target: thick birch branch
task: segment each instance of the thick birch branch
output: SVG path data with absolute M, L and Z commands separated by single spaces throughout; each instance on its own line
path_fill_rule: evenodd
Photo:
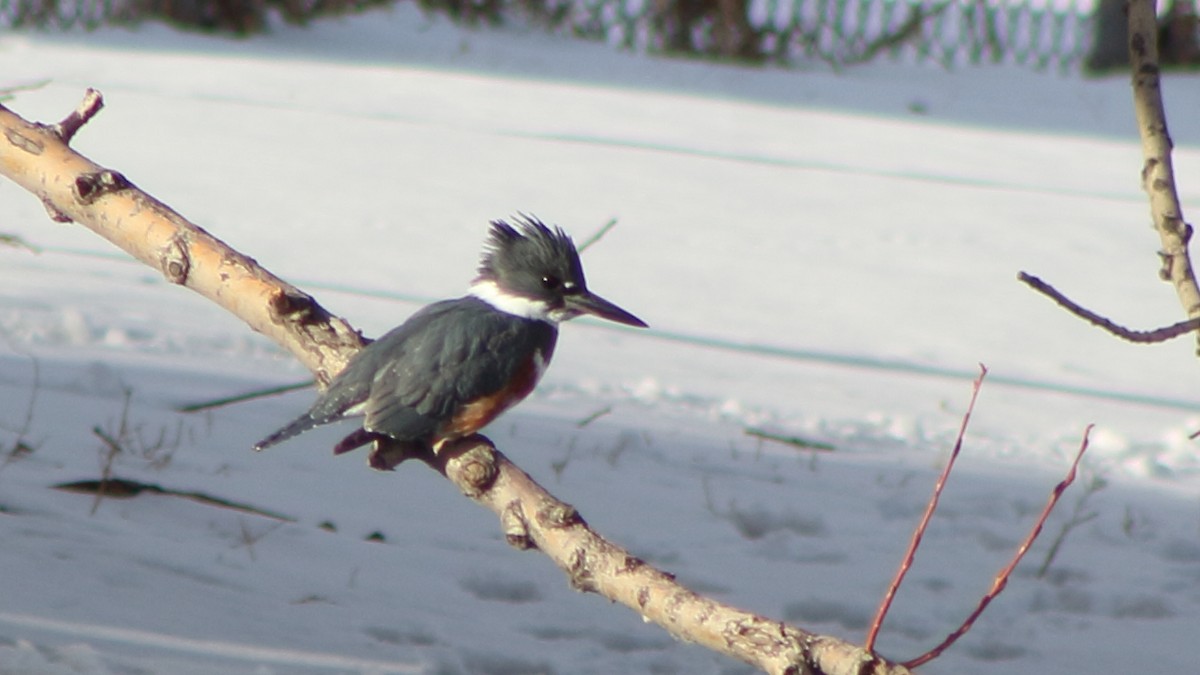
M 1200 294 L 1187 247 L 1192 234 L 1192 227 L 1185 222 L 1176 189 L 1171 154 L 1173 148 L 1162 100 L 1157 38 L 1158 30 L 1154 0 L 1128 0 L 1129 38 L 1134 108 L 1143 148 L 1144 161 L 1141 176 L 1143 188 L 1149 198 L 1154 226 L 1160 237 L 1162 266 L 1159 276 L 1173 285 L 1186 315 L 1190 319 L 1200 318 Z
M 0 172 L 43 200 L 53 218 L 78 222 L 164 274 L 169 281 L 186 286 L 208 297 L 296 355 L 323 383 L 333 376 L 362 344 L 362 338 L 343 320 L 332 317 L 310 297 L 274 276 L 138 188 L 119 173 L 97 165 L 69 148 L 66 141 L 100 106 L 90 98 L 58 126 L 30 124 L 0 104 Z M 708 599 L 678 584 L 672 575 L 653 567 L 593 532 L 574 508 L 551 495 L 479 435 L 445 448 L 437 457 L 423 457 L 473 500 L 497 513 L 508 542 L 521 549 L 537 548 L 553 560 L 567 575 L 572 587 L 624 604 L 684 641 L 694 642 L 772 673 L 791 675 L 901 675 L 910 671 L 839 639 L 815 634 Z
M 294 354 L 321 382 L 327 382 L 363 343 L 361 336 L 342 320 L 331 315 L 306 294 L 264 270 L 256 261 L 234 250 L 137 187 L 118 172 L 100 166 L 72 150 L 66 142 L 102 105 L 98 94 L 91 90 L 81 105 L 58 125 L 31 124 L 0 104 L 0 173 L 40 198 L 54 221 L 80 223 L 146 264 L 160 271 L 169 282 L 185 286 L 212 300 Z
M 498 513 L 508 542 L 518 548 L 538 548 L 566 573 L 575 590 L 594 592 L 637 611 L 647 621 L 658 624 L 677 637 L 749 663 L 768 673 L 793 675 L 810 674 L 898 675 L 909 672 L 905 667 L 885 661 L 841 639 L 816 634 L 706 598 L 677 583 L 672 575 L 657 569 L 595 533 L 573 507 L 555 498 L 487 442 L 476 437 L 444 451 L 434 462 L 469 497 Z

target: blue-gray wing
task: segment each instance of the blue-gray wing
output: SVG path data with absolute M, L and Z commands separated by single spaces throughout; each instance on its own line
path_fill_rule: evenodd
M 558 333 L 552 325 L 499 312 L 474 297 L 432 304 L 360 352 L 325 392 L 332 409 L 341 408 L 341 414 L 363 402 L 364 429 L 405 441 L 427 441 L 462 405 L 501 390 L 526 363 L 529 355 L 537 349 L 548 362 Z

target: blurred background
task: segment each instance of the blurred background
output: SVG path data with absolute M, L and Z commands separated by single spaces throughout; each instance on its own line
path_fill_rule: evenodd
M 820 63 L 841 67 L 879 59 L 930 61 L 942 64 L 1019 63 L 1042 69 L 1103 75 L 1127 64 L 1124 0 L 416 0 L 421 8 L 469 25 L 533 22 L 550 31 L 643 51 L 744 61 L 793 64 Z M 102 25 L 162 21 L 186 29 L 248 36 L 268 29 L 273 12 L 289 23 L 302 25 L 324 16 L 358 12 L 394 4 L 398 0 L 0 0 L 0 27 L 52 30 L 93 29 Z M 1159 4 L 1161 61 L 1168 66 L 1196 67 L 1200 62 L 1195 0 L 1169 0 Z

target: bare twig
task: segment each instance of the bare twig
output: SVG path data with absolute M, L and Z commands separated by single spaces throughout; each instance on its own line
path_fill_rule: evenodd
M 91 510 L 91 515 L 95 515 L 107 491 L 112 475 L 112 469 L 117 457 L 125 450 L 123 446 L 128 436 L 128 416 L 132 394 L 132 390 L 126 386 L 123 390 L 123 402 L 120 416 L 115 433 L 111 433 L 98 426 L 94 426 L 92 431 L 103 443 L 105 447 L 101 457 L 101 479 L 97 489 Z
M 1131 62 L 1134 109 L 1143 149 L 1142 186 L 1149 199 L 1154 226 L 1160 237 L 1161 278 L 1173 285 L 1183 309 L 1189 319 L 1200 319 L 1200 294 L 1187 247 L 1192 235 L 1192 227 L 1185 221 L 1176 189 L 1171 155 L 1172 145 L 1162 100 L 1158 53 L 1158 26 L 1155 0 L 1131 0 L 1127 3 L 1129 26 L 1129 49 Z
M 600 418 L 611 413 L 614 408 L 610 405 L 601 408 L 593 412 L 576 422 L 576 426 L 579 428 L 583 428 Z
M 577 250 L 581 253 L 604 237 L 617 223 L 617 218 L 612 218 L 597 231 L 577 246 Z
M 265 397 L 277 395 L 310 387 L 316 384 L 314 380 L 310 379 L 304 381 L 291 384 L 258 389 L 241 394 L 187 404 L 179 406 L 174 410 L 183 413 L 194 413 Z
M 102 109 L 104 104 L 102 94 L 94 89 L 88 88 L 79 106 L 60 122 L 50 127 L 51 131 L 59 136 L 63 143 L 69 144 L 76 133 Z
M 1017 278 L 1037 291 L 1049 297 L 1069 312 L 1116 336 L 1129 341 L 1142 344 L 1162 342 L 1200 329 L 1200 317 L 1191 319 L 1161 328 L 1145 331 L 1134 330 L 1119 325 L 1075 303 L 1052 286 L 1035 276 L 1020 271 Z
M 930 499 L 921 520 L 914 531 L 907 550 L 894 578 L 889 586 L 869 628 L 864 645 L 865 651 L 872 652 L 878 633 L 902 582 L 913 563 L 915 555 L 939 502 L 942 491 L 961 450 L 966 430 L 983 382 L 988 372 L 987 367 L 980 363 L 980 374 L 973 382 L 971 395 L 967 409 L 963 416 L 953 449 L 940 476 L 936 482 Z
M 239 541 L 233 548 L 245 547 L 251 561 L 256 561 L 255 545 L 267 536 L 283 526 L 284 522 L 277 522 L 273 523 L 259 533 L 253 533 L 244 519 L 239 518 L 239 522 L 240 534 Z
M 92 431 L 105 445 L 106 451 L 102 460 L 102 475 L 96 490 L 90 513 L 95 515 L 103 498 L 107 492 L 112 475 L 112 466 L 117 456 L 122 450 L 119 442 L 99 426 L 95 426 Z
M 157 484 L 111 476 L 106 479 L 74 481 L 52 485 L 52 488 L 66 492 L 95 495 L 103 493 L 106 498 L 130 499 L 145 494 L 159 495 L 187 499 L 205 505 L 231 510 L 284 522 L 295 522 L 296 518 L 247 504 L 230 500 L 199 491 L 190 491 L 167 488 Z
M 781 443 L 805 450 L 822 451 L 830 452 L 836 450 L 835 446 L 829 443 L 807 439 L 802 437 L 777 433 L 758 428 L 747 428 L 743 431 L 746 435 L 765 440 Z
M 0 245 L 4 245 L 16 248 L 22 248 L 33 253 L 39 253 L 42 251 L 39 248 L 27 242 L 20 236 L 6 233 L 0 233 Z
M 1089 499 L 1107 486 L 1107 481 L 1100 475 L 1085 470 L 1086 483 L 1083 494 L 1079 496 L 1073 507 L 1071 515 L 1062 526 L 1048 548 L 1045 556 L 1035 575 L 1039 579 L 1044 578 L 1057 556 L 1068 535 L 1076 528 L 1100 516 L 1099 512 L 1094 510 L 1085 510 Z
M 0 464 L 0 471 L 17 459 L 33 452 L 33 448 L 27 440 L 28 435 L 32 428 L 40 387 L 40 364 L 35 355 L 26 354 L 30 360 L 32 371 L 32 384 L 24 415 L 19 427 L 13 431 L 16 436 L 10 448 L 0 448 L 5 458 Z M 9 336 L 0 334 L 7 342 Z
M 5 101 L 11 99 L 16 92 L 23 91 L 27 91 L 39 89 L 49 84 L 51 80 L 44 79 L 20 85 L 8 86 L 0 88 L 0 101 Z
M 1074 481 L 1079 464 L 1088 447 L 1089 437 L 1093 425 L 1087 425 L 1078 451 L 1065 478 L 1056 485 L 1045 506 L 1026 538 L 1017 549 L 1009 563 L 994 578 L 992 586 L 964 622 L 935 647 L 919 657 L 905 662 L 906 667 L 915 668 L 936 658 L 970 630 L 974 623 L 990 604 L 1005 588 L 1013 572 L 1040 533 L 1048 517 L 1066 488 Z

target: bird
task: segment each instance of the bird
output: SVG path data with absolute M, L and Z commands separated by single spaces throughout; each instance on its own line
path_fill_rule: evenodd
M 535 217 L 521 214 L 510 223 L 502 219 L 491 221 L 477 273 L 465 296 L 428 304 L 395 328 L 358 351 L 304 414 L 254 445 L 258 452 L 312 429 L 350 418 L 361 418 L 361 424 L 333 447 L 336 456 L 373 442 L 369 463 L 376 469 L 391 469 L 395 463 L 383 449 L 399 447 L 402 456 L 431 451 L 435 454 L 447 443 L 474 434 L 532 393 L 554 354 L 560 323 L 585 314 L 634 327 L 647 328 L 645 321 L 588 290 L 577 247 L 562 227 L 549 227 Z

